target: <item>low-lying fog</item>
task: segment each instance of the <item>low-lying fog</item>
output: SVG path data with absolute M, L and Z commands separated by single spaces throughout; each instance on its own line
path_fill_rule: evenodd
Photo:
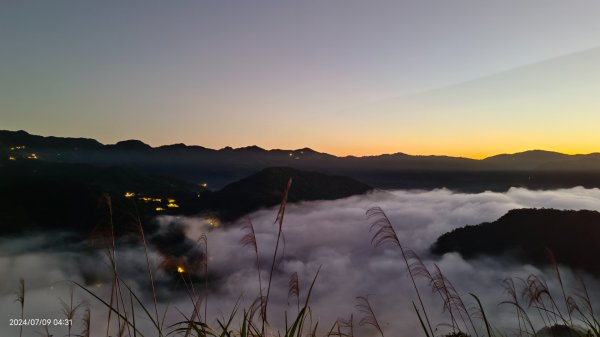
M 475 293 L 480 297 L 492 323 L 499 328 L 518 329 L 514 307 L 498 304 L 508 298 L 499 281 L 507 277 L 525 277 L 532 273 L 544 273 L 551 287 L 559 294 L 553 272 L 541 270 L 529 265 L 515 265 L 506 261 L 486 259 L 466 261 L 456 254 L 433 257 L 428 254 L 428 249 L 438 236 L 454 228 L 495 220 L 511 209 L 529 207 L 600 210 L 600 190 L 579 188 L 545 191 L 536 191 L 514 188 L 505 193 L 462 194 L 445 190 L 423 191 L 381 191 L 334 201 L 307 202 L 287 205 L 283 229 L 285 240 L 285 256 L 276 270 L 270 295 L 269 318 L 276 326 L 282 326 L 283 312 L 287 310 L 290 317 L 296 314 L 296 299 L 288 299 L 288 284 L 291 273 L 298 272 L 302 300 L 320 265 L 321 269 L 311 298 L 313 317 L 324 332 L 339 318 L 347 318 L 354 313 L 355 325 L 363 335 L 373 335 L 377 332 L 370 327 L 357 327 L 361 314 L 355 309 L 356 297 L 368 295 L 374 310 L 387 336 L 421 336 L 420 325 L 411 302 L 416 300 L 406 269 L 398 250 L 393 247 L 373 248 L 365 211 L 374 206 L 380 206 L 391 220 L 404 247 L 415 250 L 429 267 L 436 263 L 461 294 Z M 20 305 L 14 301 L 20 277 L 24 277 L 26 287 L 25 318 L 62 318 L 60 298 L 68 300 L 68 286 L 63 279 L 90 283 L 90 288 L 106 300 L 110 291 L 110 269 L 106 257 L 100 253 L 82 253 L 77 246 L 64 248 L 53 247 L 56 237 L 39 236 L 4 239 L 0 242 L 0 318 L 0 336 L 17 336 L 18 328 L 8 324 L 9 318 L 20 318 Z M 209 268 L 211 289 L 208 299 L 208 316 L 211 324 L 215 324 L 214 319 L 228 316 L 239 298 L 241 308 L 247 308 L 258 295 L 258 279 L 253 250 L 238 243 L 245 233 L 237 224 L 212 230 L 205 220 L 200 218 L 163 217 L 159 220 L 165 230 L 183 230 L 190 239 L 195 241 L 205 232 L 208 238 Z M 144 294 L 148 309 L 152 309 L 143 247 L 118 248 L 118 269 L 138 293 Z M 278 208 L 259 210 L 250 215 L 256 231 L 264 288 L 268 276 L 277 230 L 274 222 Z M 168 306 L 167 322 L 183 320 L 177 309 L 189 315 L 193 307 L 179 286 L 177 291 L 164 273 L 157 273 L 161 312 Z M 91 308 L 93 335 L 105 336 L 106 307 L 79 289 L 75 289 L 76 299 Z M 442 303 L 437 295 L 432 295 L 424 280 L 419 281 L 433 323 L 449 323 L 449 318 L 442 310 Z M 587 284 L 592 292 L 592 299 L 599 299 L 595 280 L 586 275 Z M 50 326 L 50 333 L 60 337 L 67 333 L 66 327 Z M 81 331 L 82 309 L 75 319 L 74 334 Z M 35 336 L 40 327 L 25 327 L 23 336 Z M 163 259 L 158 253 L 151 251 L 152 265 L 157 266 Z M 568 290 L 576 286 L 564 269 Z M 149 327 L 149 322 L 138 314 L 138 324 Z

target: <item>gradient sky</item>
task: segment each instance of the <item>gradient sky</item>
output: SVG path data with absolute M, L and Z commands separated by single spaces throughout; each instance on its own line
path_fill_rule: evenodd
M 5 0 L 0 2 L 0 129 L 23 129 L 35 134 L 90 137 L 108 143 L 134 138 L 156 145 L 182 142 L 212 147 L 259 145 L 266 148 L 299 148 L 307 146 L 326 153 L 359 155 L 398 152 L 417 154 L 443 154 L 476 157 L 537 148 L 573 153 L 600 151 L 600 137 L 595 136 L 600 120 L 600 100 L 593 97 L 600 87 L 600 54 L 595 47 L 600 46 L 600 1 L 503 0 L 499 1 L 391 1 L 366 0 L 240 1 L 217 0 L 213 1 L 51 1 Z

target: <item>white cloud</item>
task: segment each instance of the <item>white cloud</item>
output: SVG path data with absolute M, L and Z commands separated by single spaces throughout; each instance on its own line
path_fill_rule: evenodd
M 548 191 L 536 191 L 514 188 L 505 193 L 486 192 L 475 194 L 454 193 L 447 190 L 421 191 L 381 191 L 339 200 L 307 202 L 287 205 L 284 226 L 286 255 L 277 269 L 270 294 L 269 319 L 281 323 L 285 309 L 290 316 L 296 313 L 295 301 L 288 307 L 288 280 L 293 271 L 299 274 L 302 298 L 318 268 L 322 267 L 311 300 L 315 318 L 325 330 L 339 317 L 358 316 L 355 297 L 369 294 L 376 313 L 389 336 L 402 336 L 419 330 L 420 326 L 411 304 L 416 298 L 399 252 L 391 247 L 374 249 L 371 245 L 371 235 L 365 213 L 368 208 L 378 206 L 384 209 L 394 226 L 403 245 L 418 252 L 428 266 L 438 265 L 461 293 L 473 292 L 479 295 L 494 325 L 515 327 L 513 308 L 497 305 L 506 298 L 498 281 L 506 277 L 525 277 L 532 273 L 544 273 L 531 265 L 516 265 L 488 258 L 465 262 L 458 254 L 447 254 L 441 257 L 429 256 L 428 249 L 438 236 L 454 228 L 497 219 L 511 209 L 527 207 L 549 207 L 563 209 L 600 209 L 600 190 L 579 188 Z M 28 253 L 33 244 L 24 245 L 26 251 L 19 251 L 13 243 L 10 250 L 3 249 L 0 259 L 0 272 L 6 275 L 1 282 L 0 315 L 7 318 L 18 316 L 18 305 L 12 303 L 19 276 L 23 276 L 31 290 L 26 307 L 27 317 L 57 314 L 58 302 L 48 287 L 55 281 L 66 279 L 82 280 L 81 269 L 93 275 L 92 271 L 109 268 L 98 254 L 76 254 L 72 252 L 44 253 Z M 211 318 L 227 316 L 240 296 L 244 308 L 258 296 L 258 281 L 253 250 L 238 244 L 244 233 L 236 224 L 208 232 L 209 252 L 209 269 L 213 281 L 208 301 L 208 313 Z M 276 234 L 276 208 L 257 211 L 250 215 L 256 231 L 261 263 L 263 289 L 266 285 Z M 131 279 L 137 290 L 148 290 L 143 250 L 138 247 L 121 248 L 119 264 L 126 278 Z M 189 238 L 195 240 L 210 227 L 201 218 L 161 218 L 163 227 L 174 221 L 186 225 Z M 422 286 L 431 319 L 437 323 L 448 322 L 438 297 Z M 191 304 L 180 291 L 170 305 L 169 321 L 181 319 L 174 307 L 190 313 Z M 83 296 L 92 305 L 96 327 L 100 329 L 106 309 L 88 297 Z M 165 275 L 158 274 L 157 278 L 162 287 L 161 294 L 174 294 L 168 287 Z M 0 327 L 0 335 L 14 335 L 14 330 L 4 325 Z M 557 290 L 552 271 L 545 273 L 553 289 Z M 366 335 L 374 333 L 371 328 L 358 328 Z M 104 285 L 99 290 L 106 296 L 109 289 Z M 25 238 L 23 242 L 31 243 L 40 238 Z M 98 273 L 97 278 L 106 280 L 107 274 Z M 151 259 L 156 263 L 159 258 L 153 253 Z M 56 287 L 64 295 L 64 288 Z

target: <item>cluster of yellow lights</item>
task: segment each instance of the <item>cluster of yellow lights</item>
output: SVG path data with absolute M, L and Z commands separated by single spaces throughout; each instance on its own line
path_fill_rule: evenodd
M 150 202 L 160 203 L 164 200 L 160 198 L 146 197 L 139 197 L 139 201 L 140 200 L 147 203 Z M 172 208 L 178 208 L 181 207 L 177 204 L 175 199 L 167 199 L 168 203 L 165 207 Z M 127 192 L 123 195 L 127 198 L 131 198 L 136 196 L 137 195 L 133 192 Z M 165 208 L 160 206 L 155 208 L 155 211 L 165 211 Z
M 177 268 L 177 272 L 180 273 L 184 273 L 185 271 L 185 270 L 182 266 L 178 266 Z
M 206 183 L 201 183 L 200 186 L 204 188 L 207 188 L 208 186 L 208 184 Z
M 221 226 L 221 223 L 218 218 L 212 217 L 207 220 L 207 221 L 210 227 L 217 228 Z
M 139 199 L 145 202 L 162 202 L 162 199 L 160 198 L 143 197 L 142 197 L 139 198 Z
M 27 147 L 23 146 L 17 146 L 15 147 L 11 147 L 10 150 L 12 151 L 24 149 Z
M 25 158 L 30 159 L 38 159 L 37 155 L 34 153 L 33 153 L 29 155 Z
M 12 161 L 15 161 L 17 159 L 15 157 L 11 156 L 10 155 L 8 159 Z

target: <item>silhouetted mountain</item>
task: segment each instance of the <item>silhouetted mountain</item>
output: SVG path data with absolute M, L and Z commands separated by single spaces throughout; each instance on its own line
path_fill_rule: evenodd
M 483 162 L 497 169 L 510 170 L 518 170 L 548 172 L 593 172 L 600 169 L 600 153 L 594 153 L 583 155 L 568 155 L 556 152 L 536 150 L 512 154 L 503 154 L 490 157 L 483 160 Z
M 535 150 L 511 154 L 502 154 L 489 157 L 483 160 L 485 163 L 499 167 L 520 170 L 526 169 L 527 170 L 540 168 L 545 165 L 556 162 L 562 162 L 570 160 L 572 156 L 567 155 L 556 152 L 536 150 Z
M 23 131 L 0 131 L 0 162 L 11 156 L 18 160 L 34 153 L 41 160 L 66 163 L 81 163 L 104 166 L 127 166 L 149 174 L 165 176 L 198 184 L 206 182 L 211 189 L 216 189 L 268 167 L 291 167 L 296 169 L 350 177 L 378 188 L 427 189 L 444 187 L 456 190 L 473 192 L 486 190 L 503 191 L 511 187 L 524 187 L 532 189 L 564 188 L 576 186 L 600 187 L 600 154 L 578 155 L 568 155 L 540 150 L 494 156 L 483 160 L 443 156 L 414 156 L 401 153 L 362 157 L 339 157 L 305 148 L 294 150 L 266 150 L 257 146 L 250 146 L 236 149 L 228 147 L 218 150 L 182 144 L 167 145 L 154 148 L 137 140 L 130 140 L 111 145 L 103 145 L 93 139 L 46 137 L 31 135 Z
M 130 151 L 143 150 L 147 150 L 152 149 L 152 147 L 138 140 L 127 140 L 123 141 L 120 141 L 113 145 L 108 145 L 105 147 L 121 150 Z
M 163 213 L 190 213 L 197 212 L 199 205 L 198 195 L 204 191 L 201 187 L 190 183 L 178 181 L 174 179 L 147 174 L 125 167 L 97 167 L 86 164 L 58 163 L 45 162 L 40 160 L 18 160 L 0 165 L 0 224 L 3 234 L 37 230 L 72 230 L 82 233 L 89 234 L 92 228 L 108 216 L 109 212 L 106 206 L 105 194 L 110 195 L 115 223 L 120 224 L 124 220 L 131 222 L 137 212 L 144 219 Z M 175 199 L 178 207 L 168 208 L 168 199 Z M 141 198 L 152 198 L 154 201 L 146 202 Z
M 26 145 L 31 148 L 49 149 L 58 150 L 70 150 L 74 151 L 86 149 L 100 149 L 103 145 L 94 139 L 82 138 L 75 138 L 53 137 L 51 136 L 47 137 L 32 135 L 22 130 L 18 131 L 10 131 L 0 130 L 0 147 L 7 148 L 17 146 Z
M 215 213 L 225 221 L 232 220 L 257 209 L 280 203 L 288 178 L 295 179 L 289 198 L 290 202 L 309 200 L 325 200 L 341 198 L 370 191 L 371 187 L 349 178 L 302 171 L 290 168 L 268 168 L 229 185 L 217 192 L 209 192 L 204 186 L 181 181 L 173 178 L 150 174 L 134 168 L 119 166 L 98 166 L 83 164 L 47 161 L 25 157 L 17 160 L 0 160 L 0 223 L 5 233 L 47 229 L 73 230 L 87 234 L 101 218 L 106 218 L 108 209 L 99 207 L 105 193 L 111 196 L 116 224 L 122 222 L 121 218 L 131 221 L 136 212 L 145 220 L 161 214 L 195 214 L 203 212 Z M 128 142 L 126 148 L 132 145 L 138 149 L 140 144 Z M 11 150 L 13 156 L 23 149 Z
M 332 200 L 365 193 L 373 189 L 369 186 L 347 177 L 326 175 L 321 173 L 301 171 L 287 167 L 279 167 L 275 168 L 268 168 L 241 180 L 225 186 L 222 190 L 207 195 L 209 208 L 216 211 L 222 220 L 232 220 L 257 209 L 276 205 L 281 202 L 285 188 L 289 179 L 293 179 L 293 183 L 288 196 L 288 201 L 292 202 L 316 200 Z
M 516 209 L 510 211 L 494 222 L 459 228 L 440 236 L 432 247 L 432 252 L 436 254 L 442 254 L 450 252 L 457 252 L 466 258 L 474 258 L 480 256 L 503 256 L 512 258 L 525 263 L 531 263 L 541 265 L 546 265 L 550 263 L 548 249 L 552 252 L 559 263 L 600 275 L 600 265 L 597 260 L 600 255 L 600 212 L 585 210 L 576 211 L 570 210 L 540 209 Z

